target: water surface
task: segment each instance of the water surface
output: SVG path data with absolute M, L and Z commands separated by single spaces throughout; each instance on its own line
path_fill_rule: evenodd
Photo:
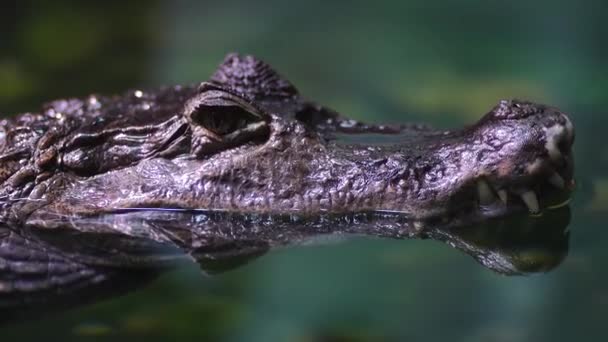
M 254 2 L 228 1 L 217 4 L 182 1 L 84 4 L 60 1 L 8 6 L 0 15 L 0 111 L 3 115 L 37 109 L 40 102 L 60 97 L 82 96 L 92 92 L 116 93 L 126 89 L 204 80 L 228 51 L 254 53 L 274 65 L 308 96 L 358 119 L 382 122 L 426 122 L 445 128 L 471 123 L 502 98 L 515 97 L 550 103 L 571 114 L 577 133 L 575 149 L 578 188 L 570 208 L 569 251 L 558 266 L 547 273 L 506 277 L 481 266 L 474 258 L 434 240 L 397 240 L 362 237 L 276 249 L 233 270 L 212 276 L 204 274 L 199 266 L 190 262 L 126 294 L 30 321 L 14 322 L 0 328 L 3 340 L 80 340 L 88 338 L 117 341 L 146 337 L 161 340 L 212 339 L 242 341 L 374 340 L 481 341 L 604 341 L 608 302 L 607 241 L 608 203 L 608 148 L 605 137 L 608 80 L 605 14 L 605 1 L 515 1 L 500 3 L 481 1 L 415 1 L 378 1 L 371 10 L 368 2 L 271 2 L 265 7 Z

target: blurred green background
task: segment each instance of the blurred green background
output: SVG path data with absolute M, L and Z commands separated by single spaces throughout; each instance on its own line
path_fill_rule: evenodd
M 423 121 L 445 128 L 473 121 L 492 107 L 499 99 L 512 97 L 550 103 L 571 114 L 578 133 L 575 150 L 579 188 L 573 206 L 571 253 L 562 266 L 548 275 L 509 278 L 493 274 L 459 252 L 430 241 L 391 241 L 359 239 L 338 245 L 298 248 L 275 252 L 237 270 L 213 278 L 202 277 L 194 267 L 170 274 L 142 291 L 42 320 L 0 328 L 1 339 L 124 340 L 140 337 L 162 340 L 216 339 L 242 341 L 384 340 L 475 341 L 606 341 L 605 319 L 608 315 L 607 233 L 608 213 L 608 148 L 603 136 L 608 125 L 608 47 L 607 2 L 602 0 L 570 1 L 419 0 L 399 1 L 108 1 L 91 2 L 59 1 L 3 1 L 0 13 L 0 116 L 37 110 L 43 102 L 58 98 L 85 96 L 90 93 L 120 93 L 127 89 L 204 81 L 228 52 L 251 53 L 272 64 L 307 96 L 359 120 L 396 122 Z

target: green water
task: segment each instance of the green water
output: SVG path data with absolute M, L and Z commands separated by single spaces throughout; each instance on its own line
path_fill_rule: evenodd
M 326 341 L 426 340 L 433 341 L 605 341 L 608 337 L 605 326 L 608 309 L 607 239 L 608 207 L 608 145 L 603 138 L 608 124 L 608 51 L 605 1 L 413 1 L 308 1 L 302 2 L 270 1 L 262 5 L 253 1 L 192 2 L 174 1 L 84 3 L 67 1 L 6 3 L 0 13 L 0 114 L 37 110 L 41 102 L 60 97 L 82 96 L 92 92 L 115 93 L 126 89 L 205 80 L 228 51 L 252 53 L 272 64 L 307 96 L 360 120 L 390 122 L 424 121 L 440 127 L 453 127 L 475 120 L 502 98 L 518 97 L 553 104 L 570 114 L 578 132 L 575 147 L 578 188 L 572 207 L 570 253 L 560 267 L 548 273 L 527 277 L 504 277 L 487 270 L 462 253 L 434 241 L 400 241 L 359 238 L 336 244 L 291 248 L 270 253 L 241 268 L 213 277 L 202 276 L 196 267 L 184 267 L 133 293 L 34 321 L 0 327 L 1 340 L 97 340 L 126 341 L 144 337 L 149 340 Z

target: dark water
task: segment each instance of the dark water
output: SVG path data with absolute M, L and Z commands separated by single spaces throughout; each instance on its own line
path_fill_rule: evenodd
M 375 340 L 538 341 L 606 341 L 605 322 L 608 312 L 608 276 L 605 263 L 608 214 L 608 147 L 604 139 L 608 86 L 606 6 L 604 1 L 524 1 L 498 2 L 472 1 L 417 1 L 367 2 L 271 1 L 264 6 L 251 2 L 106 2 L 88 5 L 70 1 L 5 3 L 0 15 L 0 113 L 6 115 L 36 109 L 41 101 L 96 92 L 113 93 L 129 88 L 193 82 L 205 79 L 228 51 L 252 53 L 273 64 L 308 96 L 361 120 L 398 122 L 421 121 L 448 128 L 475 120 L 501 98 L 516 97 L 550 103 L 571 114 L 577 133 L 575 148 L 578 188 L 571 206 L 569 253 L 560 266 L 549 272 L 525 277 L 503 277 L 481 266 L 472 258 L 437 241 L 358 238 L 273 251 L 241 267 L 216 276 L 202 276 L 200 268 L 190 263 L 128 294 L 39 319 L 0 327 L 2 339 L 36 340 L 47 339 L 73 340 L 96 339 L 119 341 L 142 337 L 161 340 L 217 339 L 251 341 Z

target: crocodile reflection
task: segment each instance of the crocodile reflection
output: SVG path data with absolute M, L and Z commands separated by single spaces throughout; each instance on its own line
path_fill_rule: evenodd
M 440 225 L 423 227 L 407 224 L 407 218 L 389 213 L 363 213 L 347 216 L 323 216 L 316 219 L 292 216 L 237 215 L 232 213 L 177 210 L 130 211 L 99 217 L 72 218 L 65 221 L 56 221 L 51 230 L 0 228 L 0 321 L 36 316 L 117 296 L 144 286 L 161 274 L 191 262 L 196 262 L 204 273 L 216 274 L 239 267 L 275 249 L 298 245 L 329 236 L 364 236 L 403 239 L 430 239 L 440 241 L 471 256 L 482 265 L 498 273 L 509 275 L 520 275 L 548 271 L 558 266 L 568 253 L 570 211 L 568 207 L 563 207 L 536 218 L 525 215 L 514 215 L 507 219 L 482 220 L 479 224 L 471 226 Z M 118 234 L 112 232 L 123 231 L 125 227 L 130 227 L 130 234 Z

